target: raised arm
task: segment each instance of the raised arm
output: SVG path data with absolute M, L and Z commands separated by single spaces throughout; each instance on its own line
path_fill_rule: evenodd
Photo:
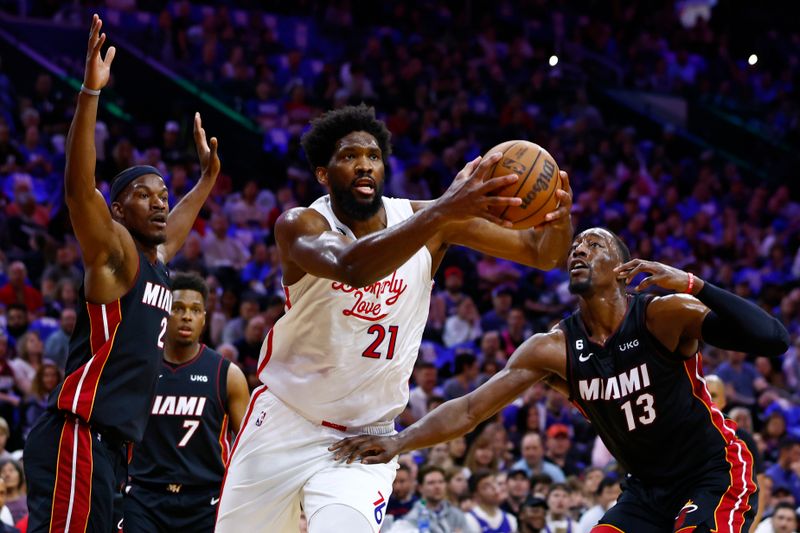
M 481 160 L 477 159 L 467 164 L 442 197 L 429 204 L 401 223 L 355 240 L 331 230 L 325 218 L 316 211 L 306 208 L 292 209 L 281 215 L 275 225 L 275 235 L 284 265 L 284 273 L 296 269 L 320 277 L 340 281 L 354 287 L 362 287 L 379 280 L 393 272 L 423 246 L 439 235 L 447 223 L 482 216 L 488 223 L 503 223 L 488 211 L 489 206 L 519 205 L 520 199 L 495 196 L 489 196 L 490 193 L 517 180 L 515 174 L 483 180 L 500 153 Z
M 159 258 L 165 263 L 171 260 L 181 248 L 196 219 L 199 212 L 214 186 L 221 167 L 217 151 L 219 141 L 214 137 L 207 141 L 205 131 L 202 126 L 200 114 L 196 113 L 194 119 L 194 138 L 201 167 L 201 174 L 198 182 L 169 213 L 166 230 L 167 235 L 165 243 L 159 246 Z
M 236 364 L 231 363 L 227 376 L 227 413 L 229 418 L 231 431 L 238 433 L 241 427 L 241 423 L 246 411 L 250 396 L 247 381 L 243 372 Z
M 481 386 L 465 396 L 448 401 L 435 409 L 401 433 L 389 437 L 361 436 L 344 439 L 329 448 L 338 460 L 346 459 L 349 464 L 360 458 L 362 463 L 369 464 L 387 462 L 398 454 L 448 441 L 471 431 L 481 422 L 492 416 L 539 380 L 553 375 L 558 382 L 563 382 L 566 364 L 563 331 L 554 330 L 548 333 L 535 335 L 522 344 L 515 352 L 506 367 Z
M 96 187 L 95 178 L 96 155 L 95 144 L 95 129 L 99 95 L 92 95 L 82 89 L 68 135 L 66 144 L 65 199 L 76 236 L 80 245 L 84 261 L 89 269 L 112 262 L 121 263 L 125 255 L 125 245 L 134 246 L 132 241 L 125 243 L 122 228 L 113 221 L 106 201 Z M 110 67 L 115 54 L 115 48 L 110 46 L 104 59 L 101 54 L 101 49 L 106 39 L 105 33 L 101 34 L 102 21 L 94 14 L 89 37 L 83 86 L 89 91 L 100 91 L 107 84 L 110 74 Z
M 566 258 L 573 236 L 573 228 L 570 214 L 572 203 L 572 193 L 567 172 L 561 171 L 561 188 L 555 192 L 559 199 L 559 207 L 547 215 L 545 224 L 528 230 L 515 230 L 488 223 L 487 220 L 475 218 L 451 224 L 446 231 L 444 238 L 447 243 L 462 245 L 496 257 L 507 259 L 543 270 L 549 270 L 557 266 Z
M 753 353 L 773 357 L 783 354 L 789 347 L 789 335 L 780 321 L 749 301 L 704 281 L 682 270 L 656 262 L 635 259 L 616 268 L 617 273 L 629 281 L 641 273 L 650 274 L 636 288 L 637 292 L 653 285 L 678 292 L 690 291 L 690 294 L 675 294 L 655 299 L 647 308 L 647 328 L 667 347 L 688 356 L 693 355 L 697 349 L 697 341 L 702 340 L 720 348 Z

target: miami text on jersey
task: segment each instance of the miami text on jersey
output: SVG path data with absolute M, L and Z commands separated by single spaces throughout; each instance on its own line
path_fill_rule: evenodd
M 580 396 L 584 401 L 599 400 L 614 400 L 622 398 L 647 387 L 650 385 L 650 379 L 646 363 L 642 364 L 620 374 L 607 379 L 602 378 L 584 379 L 579 380 L 579 390 Z
M 154 415 L 194 416 L 202 416 L 206 401 L 206 397 L 188 396 L 156 395 L 151 412 Z
M 161 309 L 167 313 L 171 313 L 172 303 L 172 294 L 170 290 L 160 285 L 148 281 L 143 292 L 142 303 Z

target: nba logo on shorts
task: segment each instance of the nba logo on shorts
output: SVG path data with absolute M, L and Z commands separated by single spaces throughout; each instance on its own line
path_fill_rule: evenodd
M 266 411 L 261 411 L 261 412 L 255 422 L 255 425 L 260 427 L 263 423 L 266 416 Z
M 374 512 L 374 516 L 376 521 L 378 525 L 380 525 L 384 516 L 383 511 L 386 506 L 385 500 L 380 491 L 378 491 L 379 499 L 373 502 L 373 506 L 375 507 Z

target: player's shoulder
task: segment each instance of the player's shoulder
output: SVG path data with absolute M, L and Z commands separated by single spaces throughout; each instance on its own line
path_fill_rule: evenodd
M 283 212 L 276 221 L 275 228 L 275 236 L 279 239 L 284 235 L 290 237 L 303 234 L 314 233 L 320 233 L 331 230 L 329 222 L 322 213 L 312 207 L 296 207 Z
M 666 315 L 672 315 L 677 312 L 705 311 L 705 305 L 703 304 L 693 296 L 688 294 L 675 293 L 650 298 L 647 304 L 647 314 L 648 318 Z
M 201 351 L 200 357 L 218 364 L 222 361 L 223 365 L 227 362 L 231 362 L 214 349 L 206 345 L 204 345 Z

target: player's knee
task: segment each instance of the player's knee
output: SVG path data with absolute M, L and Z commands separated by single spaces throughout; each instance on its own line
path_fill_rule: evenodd
M 325 506 L 320 509 L 309 518 L 308 529 L 308 533 L 337 533 L 345 531 L 353 533 L 373 533 L 373 528 L 365 516 L 354 508 L 343 504 L 331 504 Z

